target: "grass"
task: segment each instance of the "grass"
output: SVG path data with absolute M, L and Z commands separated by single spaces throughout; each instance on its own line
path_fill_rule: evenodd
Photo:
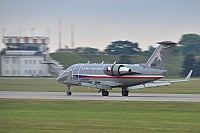
M 200 133 L 200 103 L 169 102 L 127 102 L 111 101 L 107 102 L 103 101 L 76 101 L 54 100 L 28 100 L 6 99 L 0 99 L 0 132 L 7 133 L 36 133 L 47 133 L 45 132 L 52 133 L 56 132 L 63 133 L 79 132 L 84 133 L 93 132 L 106 133 L 137 132 L 146 132 L 150 133 L 163 132 L 172 132 L 176 133 L 179 132 L 183 133 L 185 132 Z
M 51 78 L 0 78 L 0 91 L 64 91 L 66 89 L 65 86 L 59 84 L 56 80 L 57 79 Z
M 134 102 L 112 101 L 92 101 L 62 100 L 46 100 L 0 99 L 0 133 L 47 133 L 45 132 L 52 133 L 56 132 L 63 133 L 79 132 L 83 133 L 92 132 L 106 133 L 135 132 L 146 132 L 150 133 L 163 132 L 180 132 L 182 133 L 187 132 L 200 133 L 200 103 L 184 102 Z M 0 91 L 66 91 L 66 87 L 60 84 L 53 78 L 4 78 L 0 77 Z M 173 85 L 166 87 L 159 87 L 135 90 L 131 90 L 131 93 L 143 92 L 152 93 L 171 93 L 200 94 L 199 84 L 199 80 L 190 80 L 192 81 L 181 83 L 174 83 Z M 73 87 L 71 91 L 88 92 L 97 92 L 97 89 L 89 89 L 82 87 Z M 111 92 L 120 92 L 120 89 L 115 89 Z
M 53 78 L 2 78 L 1 76 L 0 81 L 0 91 L 37 91 L 64 92 L 68 89 L 67 88 L 65 85 L 60 84 Z M 136 90 L 132 90 L 129 92 L 134 93 L 163 93 L 182 94 L 200 94 L 199 82 L 200 80 L 192 80 L 188 82 L 174 83 L 170 86 L 157 87 L 140 89 Z M 89 88 L 73 86 L 72 89 L 73 92 L 97 92 L 98 90 L 94 88 L 88 89 Z M 121 89 L 115 88 L 109 92 L 121 92 Z
M 87 63 L 87 60 L 78 55 L 79 54 L 64 52 L 60 52 L 58 53 L 52 53 L 50 54 L 52 58 L 60 62 L 64 67 L 65 68 L 66 68 L 73 64 L 78 63 Z

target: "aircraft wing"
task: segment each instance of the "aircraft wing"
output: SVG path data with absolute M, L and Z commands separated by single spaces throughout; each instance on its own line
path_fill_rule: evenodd
M 81 86 L 92 88 L 96 88 L 101 89 L 111 90 L 112 89 L 111 86 L 98 84 L 88 83 L 81 83 Z
M 179 80 L 165 81 L 154 81 L 152 82 L 139 85 L 133 86 L 128 87 L 129 90 L 138 89 L 150 87 L 154 87 L 165 86 L 171 85 L 171 83 L 182 82 L 189 81 L 193 71 L 192 69 L 188 74 L 184 80 Z
M 90 81 L 88 82 L 79 83 L 81 84 L 81 86 L 87 87 L 94 88 L 103 89 L 110 90 L 113 88 L 110 86 L 119 86 L 123 84 L 113 81 Z

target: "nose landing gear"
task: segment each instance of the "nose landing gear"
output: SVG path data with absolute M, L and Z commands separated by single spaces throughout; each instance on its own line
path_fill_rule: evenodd
M 71 85 L 66 86 L 68 87 L 68 89 L 66 93 L 67 96 L 71 96 L 72 94 L 71 89 Z

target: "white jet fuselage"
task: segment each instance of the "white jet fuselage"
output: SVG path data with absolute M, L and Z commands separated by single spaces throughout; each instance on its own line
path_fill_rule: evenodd
M 66 81 L 70 71 L 72 72 L 72 76 L 74 83 L 74 84 L 81 85 L 85 83 L 97 85 L 97 88 L 99 88 L 98 85 L 108 86 L 115 87 L 120 87 L 125 86 L 125 87 L 137 85 L 145 83 L 163 78 L 165 71 L 163 70 L 154 69 L 150 68 L 145 68 L 147 67 L 137 64 L 75 64 L 71 66 L 60 75 L 57 79 L 60 83 L 66 84 L 68 83 L 64 81 Z

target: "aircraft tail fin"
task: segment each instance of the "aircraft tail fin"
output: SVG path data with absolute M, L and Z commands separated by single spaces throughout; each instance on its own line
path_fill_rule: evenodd
M 156 49 L 152 55 L 146 63 L 145 67 L 146 66 L 147 67 L 159 69 L 164 70 L 171 55 L 175 45 L 177 45 L 177 43 L 170 41 L 161 41 L 163 42 L 158 42 L 158 44 L 160 44 Z

